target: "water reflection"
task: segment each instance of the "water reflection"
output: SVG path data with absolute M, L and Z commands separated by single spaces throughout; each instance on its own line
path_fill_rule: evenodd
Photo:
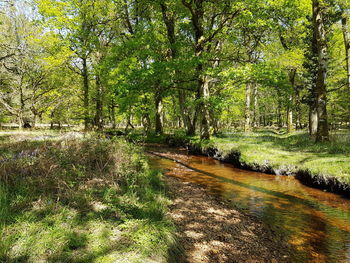
M 278 226 L 279 231 L 287 237 L 295 252 L 293 261 L 298 262 L 350 262 L 350 200 L 334 194 L 326 193 L 316 189 L 305 187 L 292 177 L 276 176 L 240 170 L 228 164 L 224 164 L 210 158 L 188 155 L 185 151 L 164 149 L 162 153 L 158 147 L 157 149 L 150 149 L 153 153 L 150 161 L 155 168 L 166 169 L 168 175 L 179 177 L 185 180 L 207 186 L 212 193 L 231 201 L 233 205 L 237 206 L 249 213 L 260 218 L 272 226 Z M 155 156 L 154 153 L 160 156 Z

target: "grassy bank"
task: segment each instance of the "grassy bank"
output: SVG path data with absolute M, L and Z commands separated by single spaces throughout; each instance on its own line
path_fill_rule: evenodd
M 266 130 L 260 130 L 262 131 L 247 133 L 239 132 L 215 136 L 209 141 L 200 141 L 198 137 L 187 137 L 180 134 L 169 136 L 150 136 L 144 140 L 148 142 L 161 142 L 179 146 L 187 143 L 193 147 L 198 149 L 198 152 L 208 153 L 212 150 L 221 159 L 228 159 L 231 153 L 239 153 L 239 161 L 246 167 L 259 171 L 271 172 L 275 174 L 292 175 L 299 173 L 306 174 L 322 184 L 332 181 L 340 182 L 341 187 L 348 187 L 350 192 L 350 131 L 338 131 L 331 134 L 331 141 L 323 143 L 316 143 L 310 138 L 306 132 L 295 132 L 287 135 L 284 131 Z M 141 140 L 143 139 L 133 134 L 133 140 Z
M 290 134 L 278 133 L 274 131 L 262 131 L 248 134 L 240 133 L 228 134 L 214 137 L 209 141 L 201 141 L 197 138 L 190 138 L 191 142 L 203 149 L 208 148 L 216 148 L 220 153 L 224 157 L 235 151 L 240 153 L 240 161 L 251 167 L 257 167 L 270 169 L 276 174 L 287 174 L 306 173 L 318 180 L 325 182 L 335 179 L 345 187 L 350 185 L 350 132 L 339 132 L 332 134 L 330 142 L 320 143 L 316 144 L 305 132 L 297 132 Z
M 164 186 L 159 173 L 150 170 L 139 148 L 118 140 L 105 140 L 92 137 L 84 138 L 78 134 L 65 135 L 56 140 L 55 134 L 30 133 L 26 134 L 0 133 L 0 262 L 166 262 L 169 248 L 176 246 L 174 236 L 174 227 L 165 216 L 169 202 L 164 193 Z

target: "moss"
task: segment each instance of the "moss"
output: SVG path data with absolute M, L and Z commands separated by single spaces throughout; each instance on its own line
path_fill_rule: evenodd
M 301 174 L 308 174 L 308 177 L 302 176 L 305 183 L 318 187 L 326 188 L 332 191 L 337 188 L 342 191 L 350 188 L 350 140 L 349 142 L 350 134 L 347 132 L 339 132 L 336 134 L 332 134 L 330 142 L 320 143 L 316 144 L 305 132 L 297 132 L 290 134 L 276 133 L 272 131 L 262 131 L 253 133 L 240 133 L 228 134 L 214 137 L 209 141 L 201 141 L 197 138 L 191 138 L 191 147 L 197 148 L 203 153 L 213 156 L 210 152 L 215 149 L 215 155 L 220 156 L 219 160 L 230 159 L 231 153 L 239 153 L 239 158 L 240 166 L 243 168 L 276 174 L 290 175 Z
M 328 188 L 330 191 L 334 188 L 344 189 L 349 193 L 350 185 L 350 131 L 338 131 L 332 134 L 330 142 L 320 143 L 316 143 L 304 131 L 287 134 L 282 131 L 278 132 L 274 130 L 261 130 L 257 132 L 246 133 L 240 132 L 223 134 L 215 136 L 208 140 L 201 141 L 198 136 L 192 137 L 187 137 L 182 134 L 178 134 L 167 136 L 178 143 L 172 146 L 186 146 L 194 154 L 203 154 L 214 157 L 220 160 L 227 160 L 239 167 L 252 170 L 269 173 L 285 175 L 308 174 L 307 178 L 310 182 L 310 185 Z M 306 177 L 302 176 L 304 181 Z M 333 184 L 328 187 L 327 184 Z
M 264 132 L 259 133 L 243 134 L 232 134 L 228 136 L 214 137 L 212 141 L 216 148 L 226 154 L 234 149 L 240 152 L 243 161 L 249 164 L 255 163 L 260 164 L 269 163 L 273 169 L 279 169 L 286 166 L 297 167 L 300 169 L 308 170 L 313 174 L 323 174 L 329 176 L 336 177 L 341 181 L 348 182 L 350 175 L 350 144 L 348 140 L 344 140 L 344 136 L 349 137 L 348 133 L 332 135 L 332 139 L 330 142 L 319 144 L 314 143 L 307 134 L 301 132 L 290 134 L 277 134 Z

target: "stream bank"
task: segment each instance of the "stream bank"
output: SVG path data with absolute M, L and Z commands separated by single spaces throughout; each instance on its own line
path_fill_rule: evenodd
M 167 177 L 174 177 L 180 179 L 185 185 L 168 184 L 174 193 L 172 199 L 174 204 L 181 212 L 179 217 L 171 220 L 177 224 L 180 243 L 189 242 L 185 250 L 187 255 L 202 255 L 205 259 L 212 254 L 211 250 L 225 251 L 225 245 L 221 245 L 219 249 L 215 249 L 216 241 L 226 240 L 220 233 L 229 239 L 228 243 L 239 242 L 234 238 L 242 238 L 240 227 L 231 229 L 226 233 L 226 228 L 220 229 L 234 215 L 216 220 L 216 216 L 208 206 L 199 204 L 203 199 L 204 203 L 208 203 L 206 194 L 210 195 L 209 200 L 216 200 L 220 206 L 223 202 L 230 209 L 236 210 L 243 214 L 242 225 L 249 224 L 249 218 L 255 222 L 259 222 L 273 230 L 273 236 L 269 235 L 269 230 L 255 238 L 259 239 L 268 236 L 275 240 L 281 240 L 280 245 L 284 244 L 283 239 L 290 245 L 290 256 L 286 262 L 350 262 L 350 230 L 349 226 L 350 214 L 349 200 L 341 196 L 305 186 L 292 176 L 277 176 L 249 171 L 235 168 L 232 164 L 227 164 L 209 157 L 188 154 L 188 151 L 183 148 L 171 148 L 156 144 L 151 145 L 147 144 L 146 149 L 149 154 L 149 161 L 151 168 L 162 170 Z M 262 253 L 262 259 L 250 258 L 241 258 L 241 254 L 237 252 L 233 258 L 255 262 L 269 262 Z M 187 184 L 205 188 L 205 192 L 197 197 L 196 190 L 192 188 L 186 188 Z M 256 250 L 256 246 L 250 246 L 252 239 L 246 239 L 245 250 Z M 206 247 L 208 242 L 210 248 L 204 252 L 199 247 Z M 177 199 L 183 195 L 182 188 L 186 195 L 179 203 Z M 278 255 L 287 255 L 287 250 L 283 249 Z M 236 261 L 227 261 L 219 257 L 222 262 L 238 262 Z M 266 243 L 267 249 L 275 246 Z M 198 219 L 200 224 L 192 225 Z M 196 232 L 193 238 L 189 237 L 192 233 Z M 171 208 L 171 213 L 176 214 L 173 208 Z M 210 241 L 202 243 L 202 239 Z M 245 215 L 252 216 L 247 219 Z M 215 262 L 219 260 L 210 258 Z M 240 226 L 237 221 L 235 226 Z M 283 258 L 276 262 L 282 262 Z
M 343 195 L 350 198 L 350 183 L 342 182 L 338 178 L 319 173 L 313 173 L 307 169 L 303 169 L 296 166 L 285 165 L 277 168 L 272 166 L 269 162 L 259 163 L 249 163 L 241 159 L 241 153 L 238 149 L 233 149 L 226 153 L 224 153 L 219 149 L 213 146 L 202 146 L 200 143 L 191 141 L 190 139 L 173 136 L 167 136 L 164 140 L 165 144 L 171 147 L 183 147 L 187 149 L 190 154 L 201 155 L 213 158 L 222 162 L 231 164 L 240 169 L 257 172 L 265 173 L 275 175 L 294 176 L 303 184 L 307 186 L 323 190 L 329 192 Z
M 177 232 L 178 242 L 182 245 L 185 252 L 182 259 L 177 258 L 175 262 L 183 262 L 194 263 L 201 262 L 205 263 L 215 262 L 219 263 L 234 262 L 269 262 L 273 263 L 282 262 L 290 262 L 289 249 L 289 245 L 284 241 L 282 236 L 255 218 L 239 211 L 226 203 L 221 199 L 207 193 L 205 188 L 193 183 L 187 182 L 171 176 L 166 176 L 165 180 L 169 188 L 169 192 L 173 203 L 170 207 L 170 211 L 169 216 L 177 227 Z

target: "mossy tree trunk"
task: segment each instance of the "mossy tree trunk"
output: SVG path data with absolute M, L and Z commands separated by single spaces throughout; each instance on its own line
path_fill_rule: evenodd
M 88 72 L 87 59 L 88 58 L 84 57 L 82 59 L 82 67 L 83 85 L 83 98 L 84 114 L 83 112 L 84 118 L 84 129 L 87 130 L 89 129 L 89 86 Z
M 95 124 L 96 126 L 99 131 L 103 130 L 103 89 L 99 74 L 96 77 L 96 107 Z
M 176 14 L 170 11 L 166 2 L 160 2 L 160 5 L 162 14 L 162 18 L 167 30 L 167 38 L 170 45 L 169 50 L 170 50 L 169 55 L 169 59 L 175 60 L 178 56 L 178 52 L 176 42 L 175 28 L 176 20 Z M 195 135 L 196 126 L 197 118 L 197 111 L 194 112 L 192 117 L 189 109 L 186 105 L 186 91 L 180 88 L 179 89 L 175 83 L 175 88 L 178 88 L 178 101 L 181 115 L 184 125 L 186 129 L 186 134 L 190 136 Z M 176 76 L 180 75 L 180 72 L 176 71 Z
M 347 75 L 347 87 L 350 88 L 350 39 L 348 26 L 348 19 L 349 13 L 348 9 L 342 9 L 341 7 L 342 15 L 341 23 L 342 25 L 342 29 L 344 42 L 345 52 L 346 69 Z
M 319 0 L 312 0 L 313 18 L 313 28 L 315 32 L 317 51 L 318 55 L 317 66 L 318 66 L 316 82 L 315 84 L 317 112 L 318 120 L 318 124 L 316 137 L 316 141 L 319 142 L 328 141 L 329 137 L 327 109 L 327 91 L 326 86 L 327 64 L 327 55 L 326 34 L 324 26 L 323 16 L 323 12 L 324 8 L 321 4 Z

